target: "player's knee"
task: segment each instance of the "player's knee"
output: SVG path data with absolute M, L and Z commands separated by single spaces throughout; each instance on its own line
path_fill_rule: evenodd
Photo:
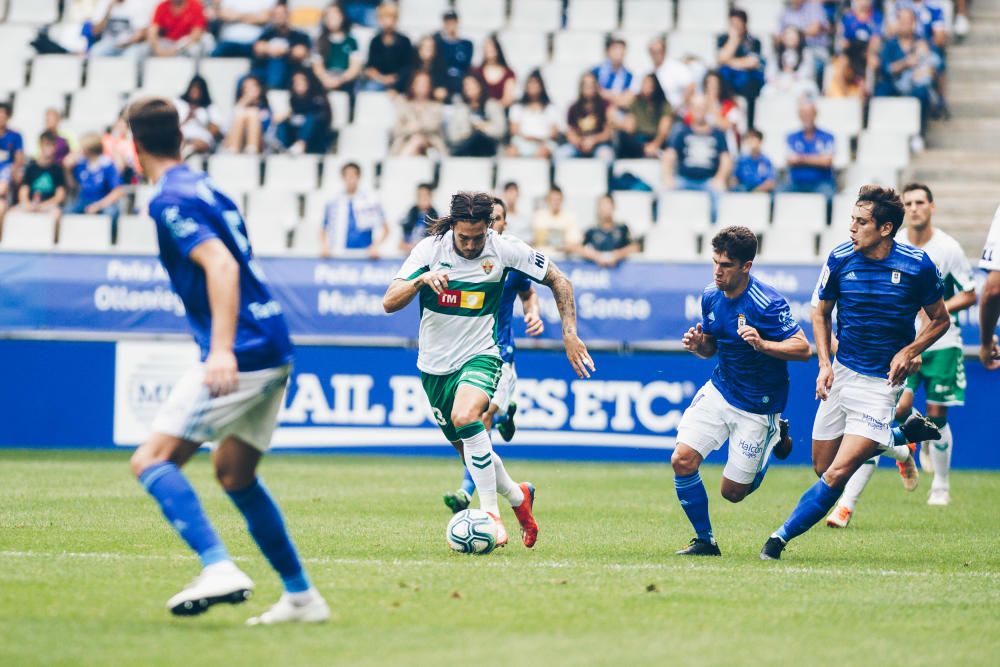
M 231 466 L 222 465 L 224 466 L 217 466 L 215 472 L 216 478 L 225 491 L 235 491 L 246 488 L 252 484 L 255 476 L 252 471 L 243 471 Z
M 464 410 L 454 409 L 451 414 L 451 419 L 452 423 L 456 429 L 460 429 L 467 425 L 480 420 L 480 413 L 474 408 Z
M 732 486 L 724 485 L 721 490 L 721 494 L 724 499 L 732 503 L 739 503 L 749 494 L 750 488 L 742 486 Z
M 843 489 L 852 475 L 854 471 L 841 467 L 831 465 L 821 476 L 828 486 L 834 489 Z
M 698 457 L 691 451 L 680 451 L 675 449 L 671 457 L 671 464 L 676 475 L 690 475 L 697 471 L 699 467 Z

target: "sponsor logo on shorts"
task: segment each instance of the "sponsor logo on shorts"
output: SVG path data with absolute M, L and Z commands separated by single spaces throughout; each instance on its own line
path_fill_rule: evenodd
M 485 302 L 485 292 L 479 291 L 444 290 L 438 297 L 438 305 L 444 307 L 452 308 L 483 309 Z
M 748 458 L 757 458 L 763 451 L 763 446 L 758 443 L 741 440 L 739 443 L 739 447 Z
M 889 421 L 881 420 L 866 413 L 863 413 L 862 418 L 869 427 L 876 431 L 889 430 Z

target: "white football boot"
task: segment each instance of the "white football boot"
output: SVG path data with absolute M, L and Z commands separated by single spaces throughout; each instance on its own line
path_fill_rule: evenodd
M 315 588 L 310 588 L 307 597 L 304 593 L 292 594 L 285 592 L 274 605 L 260 615 L 247 620 L 246 625 L 268 625 L 293 622 L 310 623 L 324 622 L 329 619 L 331 614 L 328 604 Z
M 254 586 L 254 582 L 231 561 L 225 561 L 205 567 L 196 579 L 167 602 L 167 606 L 174 615 L 185 616 L 197 615 L 206 611 L 213 605 L 221 603 L 238 604 L 246 601 L 251 597 Z
M 950 494 L 948 489 L 944 488 L 932 488 L 927 501 L 927 504 L 931 506 L 946 506 L 950 504 Z

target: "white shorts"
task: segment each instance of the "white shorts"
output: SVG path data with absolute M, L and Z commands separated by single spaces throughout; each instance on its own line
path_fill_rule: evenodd
M 886 447 L 892 443 L 891 431 L 897 402 L 903 390 L 902 386 L 896 387 L 890 386 L 886 378 L 862 375 L 845 367 L 839 361 L 833 361 L 834 381 L 828 398 L 821 402 L 815 416 L 812 436 L 813 440 L 833 440 L 847 434 L 862 436 Z
M 497 387 L 491 400 L 498 408 L 498 414 L 505 414 L 512 399 L 516 385 L 517 377 L 516 371 L 513 363 L 503 363 L 501 370 L 501 375 Z
M 291 370 L 290 365 L 256 371 L 239 373 L 237 391 L 221 397 L 211 397 L 207 386 L 203 384 L 204 368 L 199 364 L 183 376 L 174 386 L 169 397 L 157 413 L 151 428 L 152 432 L 165 434 L 198 443 L 221 440 L 229 436 L 233 436 L 263 452 L 268 450 Z
M 727 439 L 729 440 L 728 460 L 723 473 L 725 478 L 740 484 L 750 484 L 764 467 L 779 436 L 779 414 L 756 414 L 735 408 L 722 395 L 710 380 L 696 394 L 691 404 L 684 412 L 678 427 L 677 442 L 691 447 L 705 458 L 713 451 L 718 450 Z

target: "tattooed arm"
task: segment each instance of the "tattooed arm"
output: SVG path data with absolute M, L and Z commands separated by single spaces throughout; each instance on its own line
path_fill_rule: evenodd
M 562 323 L 563 340 L 568 359 L 577 375 L 582 378 L 589 378 L 591 372 L 595 371 L 594 363 L 590 356 L 584 343 L 577 334 L 575 302 L 572 284 L 554 263 L 550 260 L 546 274 L 542 281 L 552 292 Z

